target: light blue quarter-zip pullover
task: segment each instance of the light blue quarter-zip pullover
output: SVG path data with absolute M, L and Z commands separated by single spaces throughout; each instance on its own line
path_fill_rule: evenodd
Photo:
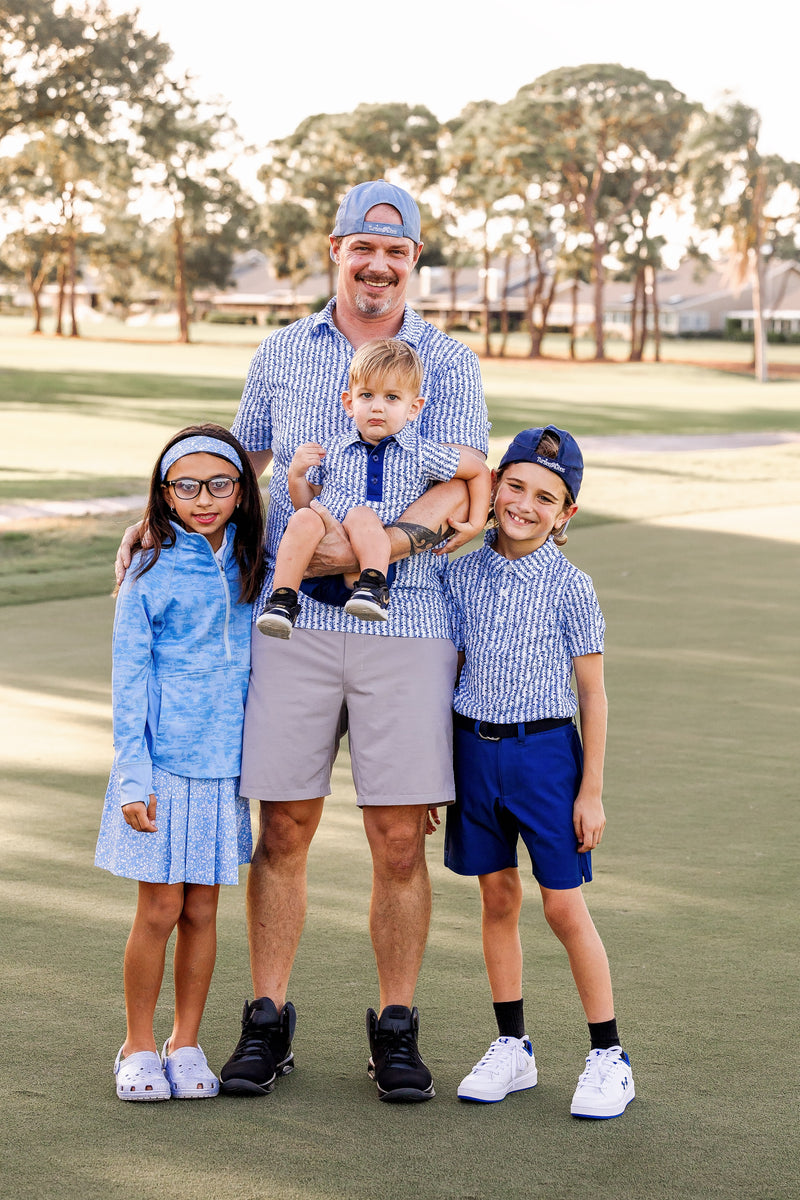
M 125 578 L 117 600 L 113 634 L 113 718 L 115 761 L 121 780 L 120 804 L 147 799 L 152 789 L 153 764 L 178 775 L 199 779 L 236 777 L 240 772 L 243 715 L 249 680 L 252 604 L 239 604 L 240 575 L 233 553 L 233 525 L 228 524 L 221 568 L 207 539 L 173 524 L 177 542 L 163 549 L 155 565 L 139 579 L 135 577 L 143 555 L 137 555 Z

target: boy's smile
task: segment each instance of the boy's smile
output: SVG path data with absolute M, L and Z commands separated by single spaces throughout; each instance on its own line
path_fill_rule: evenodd
M 555 528 L 560 529 L 577 510 L 577 505 L 570 504 L 566 486 L 556 473 L 538 464 L 521 462 L 508 464 L 499 479 L 495 474 L 493 507 L 498 526 L 496 550 L 508 559 L 515 559 L 531 553 L 543 545 Z

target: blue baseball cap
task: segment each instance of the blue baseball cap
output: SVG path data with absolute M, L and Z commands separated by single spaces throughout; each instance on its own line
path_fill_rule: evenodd
M 542 466 L 560 476 L 563 480 L 573 499 L 576 500 L 581 486 L 584 465 L 582 454 L 575 439 L 567 432 L 549 424 L 549 426 L 524 430 L 515 437 L 499 464 L 501 468 L 507 464 L 519 462 L 530 462 Z M 536 452 L 542 436 L 547 433 L 553 435 L 558 441 L 558 452 L 555 458 L 546 457 Z
M 370 233 L 384 236 L 410 238 L 417 245 L 421 240 L 421 220 L 417 204 L 408 192 L 384 180 L 377 180 L 359 184 L 346 193 L 338 209 L 332 236 L 343 236 L 360 233 Z M 400 215 L 401 223 L 371 222 L 366 220 L 367 213 L 376 205 L 391 205 Z

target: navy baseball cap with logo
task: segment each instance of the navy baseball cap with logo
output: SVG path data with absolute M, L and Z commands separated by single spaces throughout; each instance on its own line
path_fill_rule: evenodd
M 507 464 L 519 462 L 528 462 L 543 466 L 561 477 L 574 500 L 576 500 L 581 486 L 584 465 L 582 454 L 575 439 L 568 432 L 551 425 L 546 427 L 528 429 L 521 432 L 515 437 L 499 464 L 501 468 Z M 555 458 L 547 457 L 536 452 L 542 436 L 547 433 L 558 439 L 558 452 Z
M 384 180 L 377 180 L 359 184 L 346 193 L 338 209 L 332 236 L 345 236 L 350 234 L 369 233 L 385 236 L 409 238 L 417 245 L 421 240 L 421 220 L 417 204 L 408 192 Z M 373 222 L 366 219 L 367 213 L 377 205 L 391 205 L 400 215 L 401 223 Z

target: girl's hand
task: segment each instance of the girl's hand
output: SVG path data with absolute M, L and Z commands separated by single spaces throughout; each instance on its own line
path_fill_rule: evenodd
M 578 853 L 585 853 L 597 847 L 600 843 L 606 822 L 602 801 L 600 795 L 586 795 L 580 790 L 573 806 L 573 823 L 578 845 Z
M 453 536 L 449 537 L 445 545 L 434 550 L 434 554 L 440 555 L 449 553 L 467 544 L 474 537 L 483 530 L 485 524 L 470 524 L 469 521 L 461 522 L 451 516 L 447 518 L 449 527 L 455 531 Z
M 157 828 L 155 824 L 156 806 L 157 802 L 155 794 L 150 794 L 147 808 L 142 801 L 128 804 L 122 807 L 123 817 L 130 827 L 137 831 L 152 833 L 157 832 Z
M 438 807 L 433 807 L 428 810 L 427 814 L 426 827 L 425 831 L 426 835 L 430 835 L 436 832 L 438 827 L 441 823 L 441 819 L 439 814 Z
M 310 467 L 319 465 L 326 453 L 325 447 L 317 443 L 309 442 L 299 446 L 293 456 L 289 469 L 289 477 L 304 478 Z

